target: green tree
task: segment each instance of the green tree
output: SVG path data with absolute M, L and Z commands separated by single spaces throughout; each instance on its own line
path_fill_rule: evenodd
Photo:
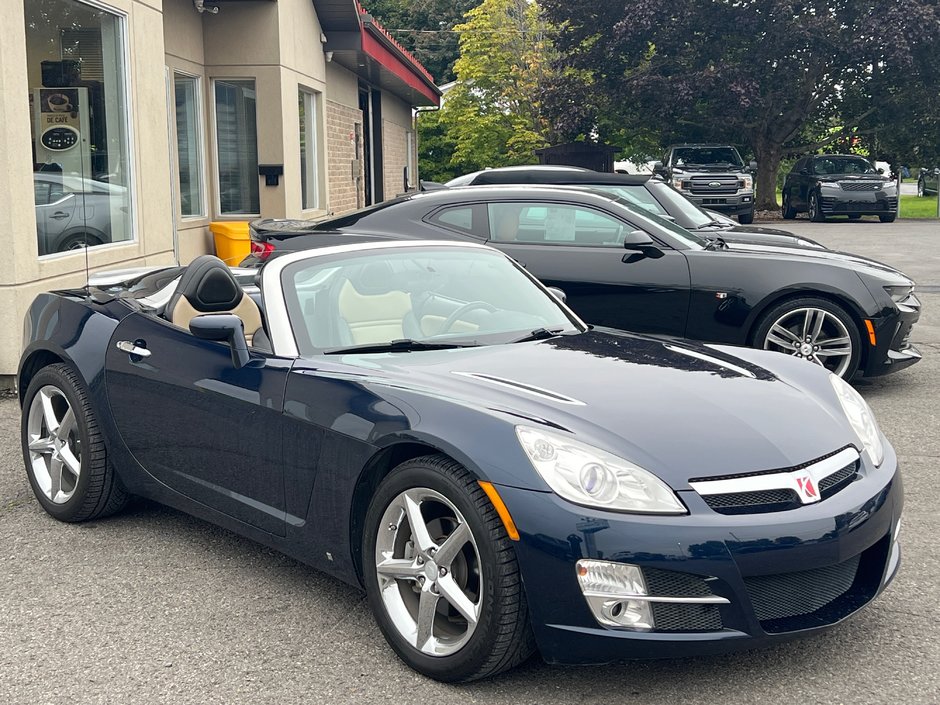
M 555 126 L 569 135 L 597 130 L 602 140 L 612 125 L 633 124 L 659 134 L 661 143 L 690 140 L 727 141 L 747 145 L 758 161 L 757 207 L 774 208 L 776 176 L 781 160 L 789 154 L 817 150 L 847 137 L 892 132 L 902 110 L 921 111 L 904 98 L 918 86 L 932 86 L 936 96 L 938 73 L 931 74 L 919 56 L 936 50 L 940 33 L 940 8 L 935 0 L 606 0 L 541 0 L 547 16 L 562 30 L 555 44 L 564 54 L 566 66 L 584 72 L 574 81 L 569 76 L 546 86 Z
M 460 57 L 455 64 L 457 83 L 446 96 L 440 120 L 455 148 L 448 165 L 461 173 L 487 167 L 531 163 L 534 158 L 533 149 L 549 145 L 555 136 L 548 121 L 542 113 L 541 87 L 553 73 L 552 64 L 556 58 L 551 39 L 551 27 L 544 21 L 539 4 L 526 0 L 485 0 L 467 13 L 465 23 L 454 27 L 460 36 Z
M 458 34 L 454 30 L 454 26 L 462 21 L 465 13 L 478 4 L 480 0 L 367 0 L 364 4 L 373 16 L 408 50 L 413 54 L 432 75 L 439 85 L 454 80 L 453 65 L 459 55 Z

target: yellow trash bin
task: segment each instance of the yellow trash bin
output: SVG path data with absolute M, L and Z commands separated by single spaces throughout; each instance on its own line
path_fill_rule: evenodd
M 249 222 L 245 221 L 215 221 L 210 223 L 209 227 L 214 237 L 216 255 L 230 266 L 237 266 L 250 252 Z

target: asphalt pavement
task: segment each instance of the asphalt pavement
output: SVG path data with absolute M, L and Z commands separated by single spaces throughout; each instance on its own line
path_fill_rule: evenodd
M 938 461 L 940 454 L 940 222 L 812 224 L 801 219 L 784 226 L 835 247 L 874 257 L 905 269 L 923 288 L 924 315 L 912 335 L 925 359 L 910 369 L 857 386 L 874 408 L 903 465 L 907 501 L 901 538 L 905 560 L 892 588 L 855 618 L 823 635 L 764 650 L 717 657 L 572 668 L 549 667 L 536 658 L 513 671 L 487 681 L 459 686 L 442 685 L 409 671 L 385 645 L 361 593 L 292 560 L 198 520 L 148 502 L 138 502 L 119 517 L 81 525 L 60 524 L 43 513 L 27 485 L 19 444 L 19 407 L 13 398 L 0 401 L 0 703 L 419 703 L 646 703 L 940 703 L 940 560 L 935 541 L 940 532 Z

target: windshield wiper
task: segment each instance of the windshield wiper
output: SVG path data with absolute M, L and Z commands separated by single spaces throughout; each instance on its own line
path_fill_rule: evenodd
M 354 353 L 405 352 L 461 348 L 479 346 L 474 342 L 433 342 L 408 339 L 400 339 L 382 343 L 371 343 L 324 350 L 322 354 L 327 355 Z
M 509 341 L 509 344 L 548 339 L 557 336 L 562 332 L 563 328 L 549 329 L 542 327 L 540 327 L 521 337 Z

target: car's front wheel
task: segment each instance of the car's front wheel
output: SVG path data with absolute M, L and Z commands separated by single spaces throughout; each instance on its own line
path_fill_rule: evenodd
M 846 379 L 851 379 L 857 370 L 860 362 L 860 337 L 857 327 L 848 312 L 840 306 L 828 300 L 815 297 L 802 297 L 783 302 L 764 314 L 758 323 L 754 337 L 755 347 L 786 353 L 819 365 Z
M 754 211 L 753 210 L 738 214 L 737 218 L 739 223 L 743 225 L 749 224 L 753 223 L 754 217 Z
M 825 222 L 826 218 L 822 211 L 820 198 L 818 193 L 814 191 L 810 193 L 808 207 L 808 212 L 810 220 L 814 222 Z
M 520 573 L 513 548 L 499 515 L 478 482 L 464 467 L 444 456 L 432 455 L 405 462 L 390 473 L 377 488 L 365 518 L 362 555 L 363 575 L 370 606 L 388 643 L 410 667 L 437 680 L 453 682 L 483 678 L 515 666 L 530 656 L 534 648 Z
M 890 223 L 896 221 L 897 214 L 895 213 L 884 215 L 879 215 L 880 222 L 885 223 Z
M 99 429 L 97 419 L 84 388 L 74 370 L 65 364 L 54 364 L 40 370 L 32 379 L 25 394 L 21 424 L 22 448 L 29 481 L 38 500 L 47 513 L 61 521 L 76 522 L 102 517 L 117 512 L 125 506 L 128 496 L 109 462 L 103 438 Z
M 796 218 L 797 212 L 790 202 L 790 197 L 788 191 L 784 191 L 782 198 L 782 218 L 788 220 Z

